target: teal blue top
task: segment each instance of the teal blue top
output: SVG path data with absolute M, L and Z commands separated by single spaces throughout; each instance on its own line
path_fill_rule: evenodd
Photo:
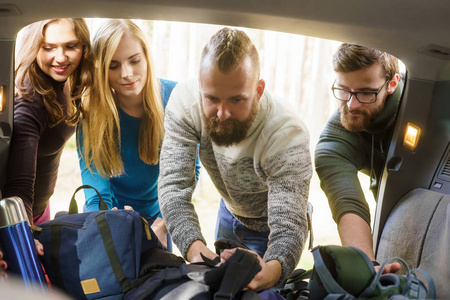
M 138 150 L 139 132 L 141 119 L 133 117 L 127 114 L 119 108 L 121 139 L 121 155 L 124 166 L 124 172 L 121 176 L 107 178 L 101 177 L 93 167 L 92 172 L 88 169 L 81 151 L 78 151 L 81 174 L 83 184 L 95 187 L 99 192 L 106 203 L 109 209 L 116 207 L 120 209 L 127 205 L 132 206 L 134 210 L 152 216 L 161 216 L 158 199 L 158 190 L 159 164 L 151 165 L 145 163 L 140 159 Z M 99 209 L 98 206 L 99 199 L 95 191 L 91 189 L 84 189 L 86 201 L 85 206 L 85 211 L 94 211 Z M 171 93 L 176 84 L 176 82 L 161 79 L 161 99 L 165 108 Z M 82 149 L 82 142 L 82 134 L 80 130 L 77 130 L 77 149 Z M 198 179 L 200 165 L 197 158 L 196 175 Z

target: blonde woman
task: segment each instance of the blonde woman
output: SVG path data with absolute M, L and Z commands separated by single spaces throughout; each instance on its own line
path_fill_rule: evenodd
M 82 111 L 81 99 L 84 92 L 89 89 L 92 81 L 92 58 L 89 31 L 85 21 L 81 19 L 53 19 L 34 23 L 24 28 L 21 33 L 21 38 L 17 45 L 15 79 L 16 95 L 14 103 L 14 127 L 9 155 L 7 177 L 3 196 L 19 196 L 24 202 L 30 223 L 38 224 L 50 220 L 49 199 L 53 193 L 55 187 L 60 159 L 65 143 L 74 133 Z
M 167 243 L 167 231 L 159 209 L 157 186 L 159 174 L 159 152 L 164 132 L 163 123 L 164 113 L 163 109 L 176 83 L 171 81 L 157 79 L 153 73 L 153 67 L 149 50 L 144 34 L 136 24 L 129 20 L 110 20 L 103 24 L 96 33 L 93 40 L 93 47 L 96 70 L 96 87 L 86 103 L 86 113 L 78 131 L 79 156 L 83 184 L 91 185 L 99 191 L 109 208 L 124 208 L 128 206 L 141 213 L 156 217 L 152 227 L 164 245 L 171 249 L 171 242 Z M 98 210 L 98 197 L 94 190 L 85 190 L 87 212 Z

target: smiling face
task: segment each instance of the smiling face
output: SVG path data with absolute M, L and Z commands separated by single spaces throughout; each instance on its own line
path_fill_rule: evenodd
M 264 81 L 257 78 L 250 59 L 246 59 L 237 69 L 226 73 L 222 73 L 219 68 L 208 60 L 204 61 L 201 70 L 199 78 L 202 110 L 202 115 L 204 120 L 210 137 L 214 143 L 220 146 L 228 146 L 238 143 L 244 139 L 258 111 L 258 101 L 262 95 L 264 90 Z
M 339 101 L 339 111 L 342 125 L 348 130 L 351 131 L 359 132 L 367 128 L 372 122 L 383 110 L 386 97 L 394 92 L 397 85 L 394 78 L 378 93 L 375 103 L 360 103 L 353 94 L 349 101 Z M 336 81 L 335 86 L 344 89 L 355 92 L 362 91 L 377 91 L 384 84 L 386 80 L 383 74 L 382 66 L 378 63 L 371 65 L 371 67 L 351 72 L 337 72 Z
M 83 46 L 76 35 L 72 24 L 67 19 L 60 19 L 47 25 L 44 31 L 44 39 L 41 47 L 38 52 L 36 59 L 38 65 L 43 72 L 55 80 L 62 82 L 66 80 L 77 68 L 81 60 L 83 52 Z
M 111 88 L 114 89 L 116 96 L 119 102 L 124 105 L 142 104 L 143 99 L 142 96 L 143 89 L 147 80 L 147 74 L 148 70 L 147 61 L 142 47 L 138 39 L 128 34 L 124 34 L 113 56 L 109 67 L 108 78 Z

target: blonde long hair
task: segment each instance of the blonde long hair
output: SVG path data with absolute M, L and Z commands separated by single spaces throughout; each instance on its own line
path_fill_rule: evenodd
M 141 121 L 139 136 L 139 157 L 147 164 L 158 164 L 160 146 L 164 132 L 163 122 L 164 114 L 160 96 L 159 83 L 153 73 L 151 56 L 145 36 L 139 27 L 130 20 L 115 20 L 108 21 L 101 26 L 96 33 L 93 40 L 93 46 L 95 66 L 95 88 L 85 103 L 86 111 L 80 127 L 83 134 L 84 157 L 88 168 L 92 171 L 93 166 L 102 177 L 118 176 L 124 172 L 123 162 L 120 153 L 120 140 L 121 132 L 118 105 L 108 79 L 109 67 L 113 56 L 121 40 L 125 33 L 135 37 L 141 44 L 148 66 L 147 80 L 143 90 L 143 95 L 144 116 Z
M 92 84 L 93 78 L 93 66 L 89 30 L 84 19 L 78 18 L 67 19 L 73 26 L 74 32 L 83 47 L 82 57 L 77 68 L 69 77 L 67 81 L 69 88 L 69 101 L 72 105 L 68 105 L 68 118 L 66 119 L 63 109 L 58 103 L 56 98 L 56 94 L 48 77 L 39 67 L 36 59 L 39 49 L 41 48 L 45 38 L 44 34 L 48 25 L 52 23 L 57 22 L 62 19 L 53 19 L 36 22 L 29 25 L 22 29 L 20 37 L 17 42 L 16 53 L 15 82 L 16 92 L 17 96 L 31 101 L 30 97 L 35 93 L 41 94 L 46 109 L 49 126 L 54 126 L 64 120 L 68 125 L 74 125 L 78 122 L 83 111 L 81 99 L 83 95 L 88 92 Z

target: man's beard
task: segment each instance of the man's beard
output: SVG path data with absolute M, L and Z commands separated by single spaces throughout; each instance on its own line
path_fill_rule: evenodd
M 341 123 L 345 129 L 355 132 L 360 132 L 363 130 L 368 128 L 372 123 L 375 118 L 380 115 L 380 114 L 384 108 L 384 104 L 376 108 L 373 111 L 369 112 L 365 110 L 359 110 L 357 109 L 352 111 L 361 114 L 360 116 L 351 116 L 349 112 L 348 106 L 346 105 L 339 106 L 340 117 Z M 361 117 L 362 114 L 362 119 Z
M 202 117 L 205 123 L 208 135 L 214 144 L 221 146 L 228 147 L 234 144 L 238 144 L 245 139 L 250 128 L 258 112 L 258 104 L 259 102 L 255 100 L 252 106 L 251 111 L 249 116 L 246 120 L 242 121 L 232 118 L 222 121 L 216 116 L 208 118 L 203 112 L 203 107 L 202 110 Z M 225 126 L 221 126 L 220 123 L 227 125 Z

